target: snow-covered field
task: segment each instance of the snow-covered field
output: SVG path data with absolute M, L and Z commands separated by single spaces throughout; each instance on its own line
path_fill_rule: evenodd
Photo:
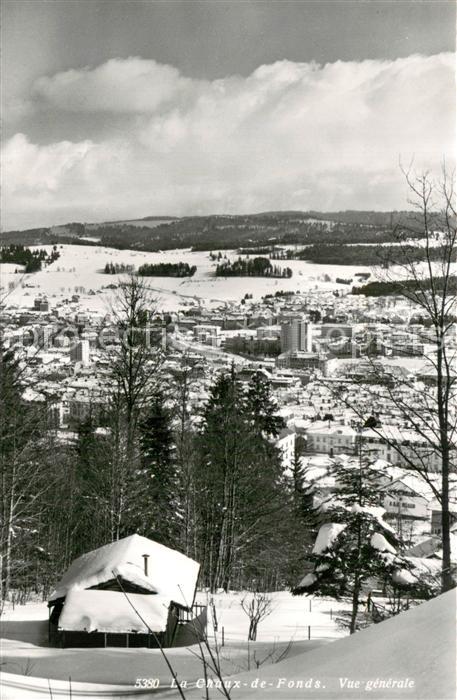
M 0 283 L 3 295 L 11 282 L 20 282 L 19 286 L 8 295 L 7 304 L 32 306 L 34 299 L 39 293 L 58 300 L 75 293 L 81 295 L 81 304 L 84 308 L 102 311 L 108 308 L 111 293 L 101 288 L 117 282 L 123 275 L 105 275 L 102 271 L 107 262 L 133 265 L 137 268 L 144 263 L 175 262 L 186 262 L 198 268 L 193 278 L 151 277 L 145 278 L 162 310 L 174 310 L 188 303 L 190 299 L 199 300 L 207 304 L 219 305 L 224 302 L 239 300 L 248 292 L 257 300 L 264 295 L 278 291 L 304 291 L 312 289 L 331 289 L 340 288 L 348 291 L 348 286 L 335 283 L 337 276 L 348 280 L 357 272 L 369 271 L 366 267 L 328 265 L 320 265 L 294 260 L 273 262 L 282 267 L 289 267 L 294 271 L 291 279 L 247 278 L 216 278 L 214 274 L 216 263 L 210 259 L 208 252 L 191 252 L 188 248 L 156 253 L 146 253 L 129 250 L 119 250 L 95 246 L 59 245 L 60 258 L 40 272 L 30 275 L 14 275 L 14 269 L 21 266 L 0 264 Z M 236 251 L 225 251 L 230 260 L 239 256 Z M 41 246 L 49 251 L 52 246 Z
M 286 644 L 271 640 L 251 644 L 248 652 L 246 642 L 228 642 L 221 650 L 221 669 L 228 682 L 232 684 L 231 697 L 235 700 L 269 697 L 293 700 L 326 698 L 354 700 L 373 696 L 381 700 L 405 698 L 435 700 L 455 699 L 455 628 L 456 594 L 454 590 L 382 623 L 329 644 L 317 641 L 304 641 L 297 637 L 285 658 L 276 663 Z M 46 610 L 44 604 L 31 604 L 7 613 L 3 626 L 2 653 L 3 659 L 2 700 L 23 700 L 46 697 L 73 698 L 151 697 L 157 694 L 161 697 L 179 698 L 178 690 L 169 688 L 170 674 L 158 650 L 123 649 L 50 649 L 45 646 L 46 630 Z M 196 648 L 170 649 L 168 655 L 179 679 L 187 683 L 184 697 L 195 700 L 206 697 L 201 661 L 195 653 Z M 306 616 L 307 598 L 293 598 L 284 592 L 273 595 L 278 607 L 271 617 L 271 628 L 268 632 L 267 621 L 261 624 L 261 634 L 265 637 L 273 633 L 286 639 L 293 626 L 293 608 L 297 618 Z M 231 625 L 240 625 L 238 595 L 216 596 L 220 624 L 224 621 L 228 636 L 240 634 Z M 136 679 L 158 679 L 158 691 L 135 689 Z M 312 600 L 312 615 L 325 614 L 326 602 Z M 222 697 L 216 688 L 209 691 L 209 698 Z M 257 664 L 270 655 L 273 649 L 273 654 L 265 663 Z
M 8 263 L 0 263 L 0 299 L 3 297 L 4 293 L 13 287 L 19 286 L 25 282 L 30 275 L 26 276 L 23 274 L 24 266 L 18 264 Z
M 339 289 L 347 293 L 351 285 L 337 283 L 336 279 L 352 279 L 357 272 L 370 272 L 375 280 L 381 273 L 367 266 L 321 265 L 298 260 L 272 261 L 276 266 L 292 268 L 293 274 L 292 278 L 215 277 L 216 262 L 211 260 L 208 252 L 193 252 L 188 249 L 182 249 L 153 253 L 114 249 L 96 246 L 59 245 L 60 258 L 40 272 L 26 275 L 14 272 L 22 270 L 20 265 L 0 263 L 0 299 L 7 295 L 7 305 L 33 306 L 33 298 L 40 294 L 58 301 L 76 293 L 80 296 L 80 304 L 83 309 L 103 312 L 109 310 L 113 293 L 105 289 L 108 285 L 117 283 L 124 275 L 106 275 L 102 271 L 107 262 L 134 265 L 136 269 L 144 263 L 175 262 L 186 262 L 198 268 L 193 278 L 151 277 L 145 278 L 160 309 L 166 311 L 173 311 L 195 302 L 208 306 L 219 306 L 225 302 L 238 301 L 247 293 L 252 294 L 254 300 L 259 300 L 262 296 L 280 291 L 306 292 L 312 290 L 330 290 Z M 388 278 L 409 276 L 407 271 L 390 269 Z M 231 261 L 239 256 L 237 251 L 223 251 Z M 40 246 L 50 251 L 53 246 Z
M 34 603 L 5 610 L 2 619 L 2 646 L 3 670 L 12 673 L 65 680 L 71 675 L 73 680 L 101 683 L 113 682 L 123 684 L 133 684 L 136 678 L 156 675 L 165 680 L 169 678 L 169 673 L 158 650 L 136 649 L 59 649 L 49 648 L 47 642 L 47 626 L 48 612 L 46 603 Z M 284 649 L 291 644 L 289 653 L 294 654 L 331 641 L 347 634 L 338 628 L 333 613 L 342 607 L 331 600 L 293 596 L 288 592 L 271 593 L 272 613 L 259 624 L 257 642 L 247 644 L 249 621 L 241 606 L 242 593 L 220 594 L 213 596 L 218 624 L 217 638 L 220 645 L 224 642 L 222 653 L 224 672 L 229 675 L 249 669 L 249 655 L 258 660 L 268 658 L 269 664 L 277 660 Z M 169 650 L 170 655 L 179 666 L 183 677 L 199 676 L 201 662 L 188 648 Z M 209 618 L 208 634 L 211 640 L 214 636 L 213 620 L 210 613 Z M 197 602 L 207 603 L 208 595 L 202 592 L 197 595 Z
M 339 603 L 333 600 L 315 597 L 293 596 L 288 592 L 277 592 L 270 594 L 272 601 L 272 613 L 260 623 L 257 638 L 258 642 L 285 642 L 303 640 L 308 639 L 308 627 L 310 627 L 311 639 L 334 639 L 345 634 L 337 626 L 334 618 L 337 611 L 348 607 L 343 603 Z M 213 595 L 216 610 L 219 636 L 223 627 L 226 641 L 246 642 L 249 624 L 249 620 L 241 606 L 241 602 L 246 594 L 239 592 Z M 197 596 L 197 602 L 208 604 L 208 595 L 200 592 Z

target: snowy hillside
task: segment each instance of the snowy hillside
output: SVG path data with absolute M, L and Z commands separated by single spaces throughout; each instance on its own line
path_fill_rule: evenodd
M 455 699 L 456 693 L 456 675 L 455 670 L 456 648 L 456 591 L 454 590 L 386 621 L 351 636 L 253 673 L 238 676 L 242 689 L 237 697 L 235 690 L 232 697 L 247 700 L 251 698 L 287 698 L 291 700 L 298 700 L 305 697 L 318 698 L 350 699 L 374 697 L 384 700 L 392 698 L 407 698 L 435 700 Z M 397 687 L 383 687 L 390 680 L 392 685 L 397 681 Z M 299 683 L 307 681 L 311 686 L 310 690 Z M 264 687 L 258 687 L 257 678 L 264 682 Z M 201 697 L 196 692 L 188 697 L 197 698 Z

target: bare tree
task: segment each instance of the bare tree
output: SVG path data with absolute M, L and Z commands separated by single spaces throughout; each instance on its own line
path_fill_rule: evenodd
M 245 596 L 240 603 L 243 610 L 249 617 L 249 622 L 248 641 L 256 641 L 258 626 L 260 622 L 272 613 L 273 609 L 272 604 L 272 599 L 265 593 L 259 592 L 255 592 L 250 596 Z
M 417 437 L 416 441 L 403 440 L 381 425 L 372 425 L 371 429 L 398 457 L 403 466 L 419 475 L 430 487 L 441 508 L 441 534 L 443 555 L 441 581 L 442 593 L 454 586 L 451 568 L 450 535 L 450 476 L 455 472 L 456 424 L 456 352 L 455 337 L 457 277 L 455 273 L 457 220 L 455 205 L 454 180 L 443 170 L 442 180 L 437 184 L 428 173 L 417 176 L 404 172 L 411 195 L 410 203 L 415 211 L 392 228 L 392 245 L 387 248 L 383 256 L 382 276 L 396 294 L 409 301 L 412 313 L 420 316 L 419 344 L 425 347 L 424 358 L 428 365 L 429 381 L 419 381 L 415 375 L 401 376 L 376 360 L 371 360 L 371 368 L 376 381 L 370 386 L 364 385 L 367 403 L 390 406 Z M 335 393 L 363 422 L 368 415 L 359 393 L 354 391 L 354 383 L 341 383 Z M 440 469 L 439 480 L 434 465 L 438 462 Z
M 143 279 L 132 275 L 119 285 L 117 293 L 112 305 L 112 313 L 118 334 L 118 342 L 113 355 L 111 374 L 113 385 L 111 400 L 111 408 L 113 447 L 110 459 L 111 463 L 112 507 L 112 537 L 118 539 L 121 535 L 125 513 L 128 508 L 128 485 L 139 459 L 139 452 L 137 436 L 139 419 L 155 390 L 160 386 L 163 357 L 161 342 L 157 337 L 157 328 L 151 323 L 156 312 L 155 303 Z M 162 333 L 159 325 L 158 334 Z
M 22 398 L 23 387 L 18 363 L 12 352 L 6 351 L 0 343 L 0 552 L 1 600 L 8 598 L 13 583 L 19 588 L 23 587 L 26 576 L 30 573 L 32 554 L 37 550 L 38 534 L 43 517 L 44 497 L 54 485 L 49 467 L 55 457 L 56 452 L 52 433 L 48 429 L 46 412 L 35 406 L 26 404 Z
M 119 342 L 113 358 L 112 374 L 125 409 L 125 416 L 128 427 L 128 439 L 130 443 L 135 431 L 139 415 L 160 380 L 159 371 L 163 358 L 162 349 L 155 336 L 152 321 L 157 311 L 155 301 L 151 296 L 143 279 L 132 275 L 120 284 L 112 308 L 112 312 L 119 335 Z

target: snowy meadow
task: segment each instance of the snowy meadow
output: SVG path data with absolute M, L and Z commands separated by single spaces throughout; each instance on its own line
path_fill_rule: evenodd
M 32 306 L 34 297 L 44 295 L 56 302 L 76 293 L 80 294 L 81 306 L 88 310 L 105 311 L 111 294 L 106 286 L 114 284 L 126 275 L 108 275 L 103 272 L 106 263 L 133 265 L 137 270 L 141 264 L 173 263 L 182 262 L 197 266 L 195 276 L 187 278 L 163 277 L 151 277 L 145 278 L 161 309 L 165 311 L 173 311 L 196 301 L 204 306 L 218 306 L 222 304 L 239 301 L 247 294 L 252 294 L 255 301 L 263 296 L 280 291 L 302 292 L 319 289 L 326 290 L 340 289 L 348 292 L 348 285 L 336 283 L 337 278 L 350 279 L 358 272 L 369 272 L 366 267 L 340 265 L 320 265 L 297 260 L 274 261 L 279 267 L 290 267 L 293 271 L 292 278 L 245 277 L 241 278 L 215 277 L 216 262 L 210 259 L 209 252 L 194 252 L 188 249 L 179 249 L 155 253 L 121 250 L 96 246 L 63 245 L 58 247 L 60 255 L 59 259 L 38 273 L 23 275 L 21 265 L 0 264 L 0 281 L 2 297 L 6 294 L 8 306 Z M 234 260 L 238 257 L 237 251 L 223 251 L 227 258 Z M 48 251 L 52 246 L 41 246 Z

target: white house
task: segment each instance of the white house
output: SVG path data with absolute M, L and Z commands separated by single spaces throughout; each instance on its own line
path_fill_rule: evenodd
M 295 441 L 296 435 L 293 430 L 286 428 L 280 432 L 276 444 L 282 454 L 282 464 L 284 469 L 290 469 L 293 463 L 295 454 Z
M 362 430 L 361 437 L 364 452 L 371 457 L 377 457 L 397 466 L 409 466 L 409 461 L 426 466 L 428 470 L 436 472 L 441 471 L 441 457 L 439 453 L 433 450 L 429 442 L 415 431 L 398 428 L 397 426 L 384 424 L 379 428 L 373 429 L 369 428 Z
M 350 454 L 354 453 L 356 445 L 357 431 L 350 426 L 329 422 L 317 422 L 312 424 L 306 429 L 305 433 L 307 440 L 307 447 L 308 451 L 333 455 L 345 453 Z
M 385 492 L 384 502 L 383 504 L 387 514 L 393 517 L 409 518 L 427 520 L 430 518 L 430 507 L 429 502 L 425 496 L 419 493 L 412 488 L 402 479 L 398 478 L 384 486 L 381 490 Z

